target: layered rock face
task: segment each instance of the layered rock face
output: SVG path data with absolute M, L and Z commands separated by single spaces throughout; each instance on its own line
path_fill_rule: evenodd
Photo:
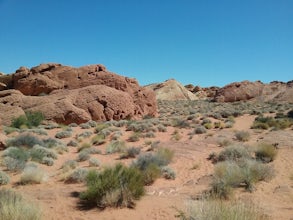
M 23 67 L 19 68 L 8 80 L 0 80 L 6 86 L 0 87 L 0 108 L 2 121 L 6 124 L 10 122 L 12 118 L 22 114 L 26 111 L 42 111 L 47 119 L 61 123 L 68 124 L 73 122 L 80 123 L 90 120 L 102 121 L 107 120 L 116 120 L 128 118 L 138 118 L 148 114 L 153 116 L 157 114 L 157 109 L 156 100 L 154 92 L 146 88 L 140 87 L 136 80 L 118 75 L 107 71 L 103 65 L 91 65 L 78 68 L 75 68 L 58 64 L 42 64 L 30 69 Z
M 173 79 L 169 79 L 171 80 L 166 80 L 165 82 L 157 84 L 152 84 L 145 87 L 152 89 L 155 93 L 158 100 L 198 100 L 198 97 L 187 89 L 181 84 L 177 81 Z

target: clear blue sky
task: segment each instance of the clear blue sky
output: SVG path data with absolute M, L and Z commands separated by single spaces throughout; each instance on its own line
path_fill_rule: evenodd
M 54 62 L 77 67 L 82 65 L 102 63 L 111 71 L 123 75 L 136 78 L 143 85 L 155 82 L 160 82 L 173 77 L 184 84 L 191 83 L 195 85 L 208 86 L 215 85 L 222 86 L 233 81 L 252 80 L 261 80 L 267 82 L 275 80 L 286 81 L 293 79 L 293 0 L 0 0 L 0 71 L 6 73 L 12 73 L 20 66 L 32 67 L 41 63 Z

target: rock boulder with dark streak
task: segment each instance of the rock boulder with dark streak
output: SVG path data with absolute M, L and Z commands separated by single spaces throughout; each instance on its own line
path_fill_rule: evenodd
M 11 80 L 5 89 L 0 90 L 0 108 L 1 112 L 0 116 L 5 124 L 10 123 L 11 119 L 24 113 L 24 111 L 42 111 L 48 120 L 53 120 L 59 123 L 69 124 L 73 122 L 80 123 L 90 120 L 104 121 L 105 120 L 116 120 L 130 118 L 139 118 L 145 115 L 155 116 L 157 113 L 157 106 L 154 92 L 149 89 L 141 87 L 135 79 L 121 76 L 107 71 L 103 65 L 92 65 L 76 68 L 49 63 L 40 65 L 29 69 L 25 67 L 19 68 L 15 73 L 10 75 Z

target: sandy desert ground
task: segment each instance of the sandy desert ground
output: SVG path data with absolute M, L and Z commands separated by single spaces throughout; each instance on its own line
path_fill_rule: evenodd
M 284 130 L 258 130 L 250 128 L 256 115 L 245 114 L 236 118 L 233 127 L 221 129 L 216 128 L 208 129 L 206 133 L 193 135 L 191 139 L 189 134 L 193 127 L 177 128 L 168 125 L 166 132 L 155 132 L 155 138 L 141 138 L 136 142 L 127 141 L 133 131 L 126 131 L 125 127 L 118 128 L 122 133 L 121 140 L 125 140 L 128 146 L 141 146 L 141 153 L 147 150 L 146 141 L 160 141 L 159 145 L 175 152 L 173 160 L 169 165 L 176 173 L 176 180 L 168 180 L 160 177 L 151 185 L 146 187 L 146 194 L 136 204 L 135 209 L 121 208 L 107 208 L 103 210 L 96 209 L 84 210 L 79 205 L 78 193 L 84 191 L 86 187 L 84 183 L 64 183 L 60 168 L 65 161 L 71 159 L 77 159 L 77 147 L 68 147 L 68 152 L 59 155 L 53 166 L 40 165 L 47 174 L 47 180 L 40 184 L 24 185 L 18 184 L 20 173 L 7 172 L 11 178 L 11 183 L 0 188 L 11 188 L 23 194 L 33 201 L 38 203 L 43 211 L 43 219 L 48 220 L 66 219 L 71 220 L 88 220 L 101 219 L 107 220 L 152 219 L 156 220 L 177 219 L 178 210 L 186 210 L 188 202 L 198 197 L 205 191 L 209 189 L 215 165 L 207 159 L 212 152 L 218 153 L 225 148 L 219 146 L 219 139 L 226 139 L 233 143 L 240 143 L 235 137 L 235 131 L 249 131 L 250 139 L 241 145 L 253 146 L 258 142 L 279 143 L 277 158 L 270 164 L 275 170 L 275 175 L 273 179 L 267 182 L 263 181 L 257 183 L 253 192 L 248 192 L 242 188 L 235 189 L 234 198 L 254 202 L 272 219 L 286 220 L 293 219 L 293 131 L 291 127 Z M 127 159 L 119 160 L 119 153 L 111 154 L 105 154 L 106 147 L 109 142 L 110 135 L 107 139 L 106 143 L 95 147 L 101 150 L 102 154 L 95 154 L 91 156 L 97 158 L 101 164 L 99 168 L 120 162 L 130 164 L 133 159 Z M 73 127 L 72 137 L 60 139 L 66 144 L 77 135 L 87 131 L 94 132 L 95 128 L 83 129 L 79 127 Z M 47 136 L 54 137 L 56 133 L 64 128 L 47 129 Z M 79 162 L 79 167 L 89 168 L 88 161 Z M 80 144 L 89 142 L 94 135 L 93 133 L 90 137 L 82 139 Z M 174 136 L 175 129 L 180 137 L 175 141 Z M 8 137 L 13 137 L 19 133 L 10 133 Z M 0 169 L 5 171 L 4 166 Z

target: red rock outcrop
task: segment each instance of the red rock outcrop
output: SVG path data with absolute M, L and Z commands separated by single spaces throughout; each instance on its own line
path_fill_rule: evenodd
M 148 114 L 153 116 L 157 114 L 157 109 L 156 100 L 154 92 L 146 88 L 140 87 L 136 80 L 118 75 L 107 71 L 103 65 L 93 65 L 75 68 L 58 64 L 43 64 L 30 69 L 23 67 L 19 68 L 12 76 L 11 85 L 9 90 L 0 91 L 0 108 L 3 122 L 7 124 L 12 118 L 24 113 L 24 111 L 42 111 L 48 120 L 53 120 L 59 123 L 69 124 L 73 122 L 80 123 L 90 120 L 95 120 L 99 121 L 106 120 L 115 120 L 129 118 L 138 118 Z
M 282 101 L 293 102 L 293 87 L 291 82 L 286 83 L 280 82 L 272 82 L 268 84 L 265 84 L 260 81 L 253 82 L 247 81 L 237 82 L 229 84 L 218 90 L 214 98 L 215 101 L 220 102 L 226 102 L 245 101 L 249 100 L 266 101 Z

